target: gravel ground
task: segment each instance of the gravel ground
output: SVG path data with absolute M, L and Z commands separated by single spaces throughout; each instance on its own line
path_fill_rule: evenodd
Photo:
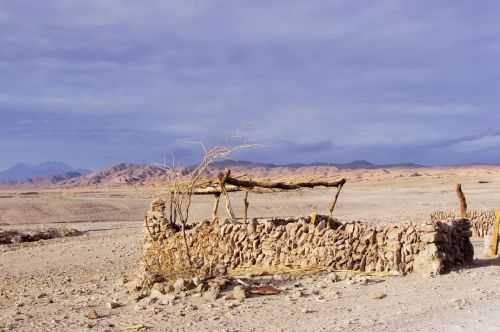
M 143 330 L 156 331 L 498 331 L 500 327 L 496 309 L 500 303 L 500 267 L 497 260 L 477 260 L 473 267 L 434 278 L 425 278 L 414 275 L 403 277 L 372 277 L 334 282 L 329 274 L 296 277 L 285 281 L 275 276 L 267 280 L 283 291 L 280 295 L 252 297 L 241 302 L 222 298 L 214 301 L 201 296 L 180 296 L 166 304 L 154 303 L 148 298 L 137 302 L 128 295 L 124 281 L 131 279 L 140 257 L 141 223 L 100 223 L 75 225 L 88 233 L 80 237 L 56 239 L 18 245 L 2 246 L 0 250 L 0 330 L 11 331 L 119 331 L 135 325 L 146 326 Z M 97 311 L 98 319 L 86 318 L 91 310 Z M 119 308 L 108 309 L 109 302 L 119 303 Z M 475 242 L 476 251 L 481 253 L 481 242 Z
M 110 201 L 109 193 L 101 193 L 99 198 L 72 192 L 69 198 L 58 193 L 58 199 L 75 205 L 97 201 L 99 214 L 87 219 L 94 222 L 68 222 L 63 227 L 74 228 L 85 232 L 80 236 L 13 245 L 0 245 L 0 331 L 297 331 L 500 331 L 500 321 L 497 314 L 500 303 L 500 261 L 496 259 L 481 259 L 482 241 L 474 242 L 477 258 L 474 266 L 434 278 L 425 278 L 415 275 L 404 277 L 374 277 L 334 282 L 328 273 L 283 280 L 270 276 L 268 282 L 282 290 L 281 295 L 250 297 L 241 302 L 222 298 L 214 300 L 201 296 L 183 296 L 155 303 L 150 297 L 137 302 L 128 295 L 126 281 L 132 279 L 140 260 L 142 232 L 142 217 L 151 195 L 142 193 L 133 196 L 134 203 L 121 221 L 111 222 L 99 217 L 106 212 L 102 205 L 112 204 L 117 209 L 129 206 L 126 199 Z M 389 186 L 367 184 L 347 186 L 336 212 L 341 218 L 364 219 L 374 222 L 423 218 L 434 209 L 456 206 L 453 190 L 454 182 L 437 179 L 429 182 L 396 183 Z M 256 215 L 304 214 L 313 209 L 327 207 L 332 192 L 320 190 L 311 194 L 294 194 L 273 196 L 257 195 L 250 201 Z M 54 223 L 43 222 L 35 224 L 23 222 L 23 213 L 28 214 L 33 221 L 42 209 L 47 221 L 65 222 L 64 214 L 73 211 L 69 205 L 66 212 L 58 210 L 55 218 L 42 208 L 54 192 L 39 198 L 30 198 L 30 206 L 23 212 L 22 205 L 13 198 L 3 198 L 0 203 L 0 214 L 4 213 L 4 229 L 24 230 L 57 227 Z M 495 185 L 496 178 L 486 178 L 493 182 L 484 186 L 471 181 L 464 186 L 471 207 L 495 207 L 500 189 Z M 210 199 L 202 198 L 194 211 L 194 216 L 204 214 L 211 204 Z M 112 310 L 108 306 L 112 301 L 120 305 Z M 81 220 L 74 216 L 66 220 Z

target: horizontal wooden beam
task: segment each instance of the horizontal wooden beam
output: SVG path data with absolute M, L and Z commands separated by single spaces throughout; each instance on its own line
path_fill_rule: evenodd
M 336 187 L 343 186 L 346 182 L 345 178 L 335 181 L 331 182 L 327 181 L 313 181 L 292 183 L 288 182 L 268 182 L 248 180 L 242 180 L 230 177 L 225 178 L 225 183 L 231 185 L 238 187 L 250 189 L 257 188 L 271 189 L 288 190 L 296 190 L 304 188 L 312 188 L 320 186 L 327 187 Z
M 219 183 L 222 179 L 227 192 L 234 192 L 246 190 L 258 191 L 267 190 L 277 190 L 281 191 L 296 190 L 305 188 L 324 187 L 334 187 L 338 188 L 343 186 L 348 181 L 344 178 L 334 181 L 313 181 L 291 182 L 279 182 L 265 181 L 245 180 L 231 176 L 230 170 L 227 170 L 223 173 L 219 173 L 217 181 L 211 181 L 203 188 L 196 189 L 193 193 L 196 195 L 214 195 L 221 194 Z

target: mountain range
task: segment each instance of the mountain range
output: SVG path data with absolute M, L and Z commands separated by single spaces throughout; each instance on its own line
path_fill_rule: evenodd
M 90 171 L 83 169 L 75 169 L 68 165 L 62 162 L 50 161 L 35 165 L 23 163 L 19 163 L 10 168 L 0 172 L 0 182 L 25 182 L 36 181 L 37 179 L 54 177 L 57 179 L 77 177 L 90 173 Z
M 160 183 L 168 180 L 168 168 L 152 164 L 121 163 L 93 172 L 83 169 L 74 169 L 70 166 L 61 162 L 46 162 L 38 165 L 18 164 L 0 173 L 0 183 L 11 185 L 51 185 L 75 187 L 102 186 L 137 185 L 151 183 Z M 280 177 L 292 174 L 305 174 L 324 177 L 335 176 L 341 170 L 383 169 L 394 168 L 419 168 L 424 166 L 416 164 L 396 164 L 378 165 L 363 160 L 359 160 L 348 163 L 326 163 L 318 162 L 305 164 L 301 163 L 286 164 L 282 165 L 277 164 L 246 161 L 224 160 L 212 163 L 206 172 L 209 177 L 213 176 L 225 168 L 229 168 L 238 173 L 246 173 L 256 177 Z M 196 166 L 186 167 L 187 172 Z
M 280 164 L 264 163 L 247 161 L 227 160 L 213 162 L 212 166 L 218 168 L 241 167 L 256 168 L 254 167 L 275 168 L 290 168 L 315 167 L 319 166 L 334 167 L 338 169 L 354 170 L 355 169 L 375 169 L 404 167 L 407 168 L 417 168 L 425 166 L 413 163 L 380 164 L 374 164 L 365 160 L 357 160 L 347 163 L 327 163 L 323 162 L 301 163 Z

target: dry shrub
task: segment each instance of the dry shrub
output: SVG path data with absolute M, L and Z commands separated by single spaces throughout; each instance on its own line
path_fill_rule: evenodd
M 215 161 L 227 158 L 237 150 L 250 147 L 250 144 L 230 148 L 226 147 L 216 147 L 208 150 L 204 148 L 204 156 L 200 163 L 186 174 L 186 169 L 171 167 L 168 177 L 167 192 L 165 200 L 165 222 L 169 225 L 164 229 L 165 234 L 161 234 L 157 239 L 152 236 L 148 225 L 146 225 L 152 245 L 149 249 L 144 252 L 143 260 L 147 270 L 160 276 L 164 279 L 171 280 L 178 278 L 186 278 L 201 274 L 210 275 L 213 271 L 199 271 L 200 266 L 210 266 L 210 264 L 202 264 L 208 255 L 213 249 L 210 243 L 197 244 L 197 257 L 193 260 L 186 232 L 188 228 L 189 216 L 193 196 L 197 189 L 201 188 L 208 182 L 205 176 L 210 165 Z M 169 241 L 161 241 L 167 237 Z
M 166 280 L 174 280 L 178 278 L 189 278 L 196 274 L 193 266 L 189 261 L 188 257 L 190 256 L 186 249 L 183 239 L 177 236 L 174 236 L 168 240 L 168 246 L 164 245 L 157 241 L 151 248 L 144 253 L 144 260 L 148 269 L 152 274 L 160 276 Z
M 161 243 L 159 241 L 149 250 L 145 254 L 148 264 L 149 270 L 167 280 L 174 280 L 178 278 L 191 278 L 195 276 L 211 277 L 214 276 L 217 266 L 210 260 L 217 256 L 218 247 L 213 245 L 209 238 L 214 239 L 213 243 L 217 244 L 220 241 L 216 238 L 221 235 L 210 233 L 210 225 L 198 227 L 196 231 L 198 239 L 205 239 L 208 241 L 200 240 L 194 243 L 188 242 L 188 246 L 184 241 L 184 237 L 182 233 L 178 232 L 170 236 L 168 241 Z M 192 252 L 185 249 L 189 248 Z

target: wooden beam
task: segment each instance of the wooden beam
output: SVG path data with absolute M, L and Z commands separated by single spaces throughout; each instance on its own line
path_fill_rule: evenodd
M 337 181 L 330 182 L 326 181 L 319 181 L 299 182 L 295 183 L 277 182 L 268 182 L 248 180 L 244 180 L 233 178 L 229 175 L 226 179 L 225 183 L 238 187 L 250 189 L 257 187 L 262 188 L 270 189 L 291 190 L 297 190 L 303 188 L 312 188 L 320 186 L 327 187 L 337 187 L 342 186 L 346 183 L 346 179 L 342 179 Z

